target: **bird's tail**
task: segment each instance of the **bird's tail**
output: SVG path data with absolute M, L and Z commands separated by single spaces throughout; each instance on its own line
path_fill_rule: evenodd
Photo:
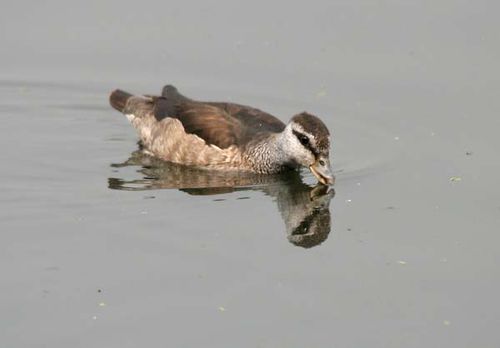
M 112 107 L 117 110 L 121 112 L 123 112 L 130 97 L 134 96 L 133 95 L 122 90 L 118 89 L 115 89 L 110 95 L 109 100 Z

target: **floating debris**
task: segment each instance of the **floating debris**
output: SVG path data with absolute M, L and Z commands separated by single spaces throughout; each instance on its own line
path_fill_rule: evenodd
M 325 88 L 323 86 L 320 90 L 320 91 L 317 92 L 316 97 L 319 98 L 325 97 L 327 94 L 327 92 Z
M 405 265 L 408 263 L 405 261 L 399 260 L 397 263 L 401 265 Z
M 221 306 L 218 308 L 220 312 L 224 312 L 227 310 L 223 307 Z
M 100 308 L 101 307 L 105 307 L 106 305 L 106 303 L 102 302 L 98 304 Z
M 466 156 L 472 156 L 473 152 L 468 151 L 464 154 L 466 154 Z
M 395 135 L 394 140 L 398 141 L 400 138 L 399 136 L 396 136 Z
M 92 318 L 93 320 L 97 320 L 97 316 L 93 316 Z
M 453 176 L 449 178 L 449 181 L 452 182 L 458 182 L 462 181 L 462 178 L 457 176 Z
M 447 320 L 443 320 L 443 324 L 446 326 L 449 326 L 451 324 L 450 321 Z

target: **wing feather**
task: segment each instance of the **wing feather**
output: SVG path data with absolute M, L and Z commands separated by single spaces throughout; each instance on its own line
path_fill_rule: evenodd
M 175 118 L 180 120 L 186 132 L 198 136 L 210 145 L 215 145 L 222 149 L 228 148 L 232 145 L 242 146 L 260 132 L 281 132 L 285 127 L 284 123 L 275 117 L 257 109 L 232 103 L 200 102 L 192 100 L 182 95 L 172 86 L 165 86 L 161 96 L 153 98 L 155 118 L 159 121 L 166 117 Z

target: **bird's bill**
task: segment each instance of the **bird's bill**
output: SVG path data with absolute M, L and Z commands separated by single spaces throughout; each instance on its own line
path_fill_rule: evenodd
M 325 185 L 333 185 L 335 181 L 335 178 L 332 172 L 330 165 L 329 159 L 325 158 L 320 158 L 315 161 L 309 168 L 315 177 L 316 177 L 319 182 Z

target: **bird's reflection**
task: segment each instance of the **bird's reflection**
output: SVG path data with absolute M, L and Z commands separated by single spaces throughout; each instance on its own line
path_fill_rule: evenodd
M 127 180 L 119 178 L 108 178 L 109 189 L 136 191 L 141 190 L 168 189 L 178 189 L 192 195 L 213 195 L 247 190 L 260 191 L 271 197 L 276 201 L 287 231 L 287 237 L 290 242 L 297 246 L 308 248 L 318 245 L 327 239 L 331 229 L 331 217 L 329 209 L 330 201 L 334 195 L 333 189 L 323 185 L 311 186 L 303 182 L 299 172 L 294 171 L 276 175 L 261 175 L 249 173 L 227 172 L 216 172 L 196 169 L 164 162 L 147 155 L 140 151 L 134 151 L 126 162 L 111 165 L 117 168 L 133 166 L 141 168 L 137 171 L 143 178 L 131 180 Z

